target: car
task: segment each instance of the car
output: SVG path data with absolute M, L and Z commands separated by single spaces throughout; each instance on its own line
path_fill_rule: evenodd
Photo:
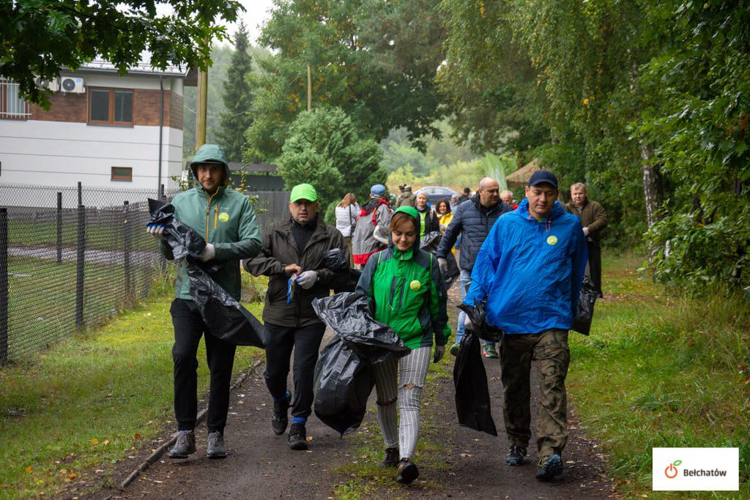
M 458 195 L 455 191 L 449 188 L 440 186 L 428 186 L 421 188 L 414 193 L 417 195 L 423 193 L 427 194 L 430 205 L 434 208 L 438 201 L 446 198 L 450 199 L 454 195 Z

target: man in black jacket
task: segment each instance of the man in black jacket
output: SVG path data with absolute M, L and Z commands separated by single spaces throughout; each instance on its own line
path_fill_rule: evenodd
M 455 210 L 453 219 L 446 230 L 436 254 L 442 272 L 447 274 L 447 255 L 451 250 L 460 234 L 463 235 L 460 249 L 460 293 L 463 300 L 471 283 L 471 273 L 476 258 L 483 243 L 497 219 L 503 214 L 512 211 L 511 207 L 500 199 L 499 195 L 500 191 L 498 183 L 494 179 L 487 177 L 481 180 L 476 194 L 467 202 L 459 205 Z M 458 319 L 456 343 L 449 349 L 452 354 L 456 355 L 465 331 L 464 321 L 466 315 L 460 311 Z M 485 341 L 483 352 L 484 356 L 488 358 L 498 358 L 494 344 Z
M 280 435 L 284 433 L 288 424 L 287 412 L 291 404 L 293 419 L 289 434 L 289 447 L 294 450 L 304 450 L 308 448 L 305 425 L 313 404 L 313 377 L 325 326 L 312 309 L 312 300 L 329 296 L 330 290 L 346 284 L 348 277 L 348 265 L 334 271 L 323 266 L 327 253 L 338 248 L 344 257 L 344 263 L 348 262 L 348 248 L 341 234 L 336 228 L 325 223 L 318 215 L 319 206 L 315 189 L 309 184 L 299 184 L 291 190 L 289 207 L 292 217 L 267 225 L 262 233 L 263 245 L 260 255 L 244 262 L 245 269 L 255 276 L 263 275 L 270 276 L 262 319 L 271 337 L 266 349 L 265 381 L 274 401 L 272 427 L 275 434 Z M 294 353 L 294 396 L 287 390 L 287 380 L 293 347 Z

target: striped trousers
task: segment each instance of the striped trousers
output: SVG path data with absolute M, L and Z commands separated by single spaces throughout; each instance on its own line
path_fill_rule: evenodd
M 396 360 L 391 360 L 373 365 L 378 407 L 378 420 L 387 449 L 398 445 L 400 449 L 400 459 L 412 459 L 416 447 L 419 431 L 419 422 L 422 392 L 425 382 L 431 355 L 431 347 L 423 347 L 412 350 L 408 356 Z M 400 424 L 398 420 L 396 405 L 397 399 L 400 418 Z

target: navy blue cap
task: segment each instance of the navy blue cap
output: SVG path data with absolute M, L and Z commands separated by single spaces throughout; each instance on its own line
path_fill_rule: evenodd
M 533 173 L 528 182 L 528 186 L 535 186 L 539 184 L 546 183 L 551 185 L 557 189 L 558 187 L 558 183 L 557 179 L 554 174 L 550 171 L 546 170 L 540 170 Z

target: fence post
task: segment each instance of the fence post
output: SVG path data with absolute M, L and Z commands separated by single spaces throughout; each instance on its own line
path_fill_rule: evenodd
M 131 246 L 131 235 L 129 219 L 129 202 L 124 200 L 123 239 L 124 246 L 123 253 L 123 258 L 126 301 L 128 305 L 132 302 L 133 296 L 131 288 L 130 252 Z
M 159 200 L 164 201 L 166 200 L 165 189 L 164 183 L 160 185 Z
M 82 194 L 82 183 L 79 181 L 77 184 L 78 205 L 79 207 L 83 205 Z
M 7 363 L 8 359 L 8 333 L 9 319 L 9 298 L 8 294 L 9 290 L 8 281 L 9 268 L 8 255 L 8 227 L 7 208 L 0 208 L 0 365 Z
M 78 206 L 77 249 L 76 282 L 76 330 L 81 331 L 84 325 L 84 279 L 85 257 L 85 208 L 82 204 Z
M 63 218 L 62 215 L 62 192 L 57 192 L 57 262 L 59 265 L 62 261 L 62 232 L 63 234 L 62 225 Z

